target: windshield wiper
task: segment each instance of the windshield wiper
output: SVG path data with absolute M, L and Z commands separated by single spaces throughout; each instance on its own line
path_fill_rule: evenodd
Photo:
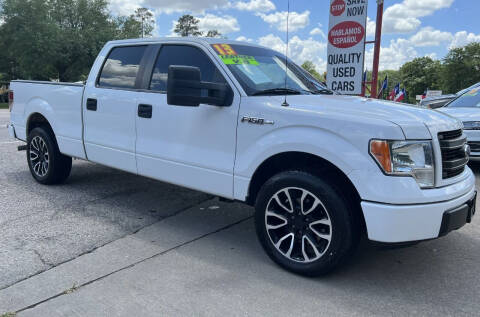
M 252 96 L 269 95 L 297 95 L 301 94 L 301 91 L 296 90 L 287 88 L 272 88 L 274 89 L 269 89 L 258 91 L 252 94 Z
M 333 91 L 326 89 L 317 89 L 313 91 L 313 94 L 318 94 L 333 95 L 334 93 Z

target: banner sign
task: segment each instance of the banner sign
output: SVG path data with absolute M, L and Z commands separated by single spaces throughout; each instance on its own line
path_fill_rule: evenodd
M 368 0 L 331 0 L 328 39 L 327 80 L 327 84 L 329 88 L 342 94 L 357 95 L 361 94 L 362 90 L 363 70 L 364 62 L 367 12 Z

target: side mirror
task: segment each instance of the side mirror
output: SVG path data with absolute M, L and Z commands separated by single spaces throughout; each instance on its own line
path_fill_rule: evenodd
M 227 84 L 207 82 L 202 82 L 200 70 L 198 67 L 170 65 L 169 68 L 167 86 L 167 103 L 170 105 L 198 107 L 201 104 L 206 104 L 218 106 L 230 106 L 232 101 L 231 95 L 232 95 L 231 91 Z

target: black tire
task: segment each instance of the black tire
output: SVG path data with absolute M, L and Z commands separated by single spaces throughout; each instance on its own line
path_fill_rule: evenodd
M 328 273 L 337 267 L 351 255 L 360 240 L 361 224 L 353 199 L 334 183 L 304 171 L 285 171 L 274 176 L 263 185 L 258 194 L 255 206 L 255 224 L 258 237 L 264 249 L 271 259 L 284 268 L 295 273 L 307 276 L 318 276 Z M 275 245 L 290 231 L 290 237 L 281 242 L 278 250 Z M 287 188 L 293 205 L 288 204 L 288 198 L 283 190 Z M 267 221 L 270 227 L 281 225 L 278 229 L 266 229 Z M 281 207 L 282 195 L 285 199 L 285 207 Z M 307 215 L 303 214 L 304 209 L 313 210 Z M 275 217 L 271 217 L 271 210 L 276 213 Z M 320 238 L 319 234 L 323 234 L 327 239 Z M 288 218 L 286 223 L 279 218 Z M 290 209 L 295 211 L 291 213 L 285 210 Z M 269 207 L 269 216 L 265 216 Z M 277 194 L 278 201 L 274 198 Z M 301 206 L 297 207 L 300 200 Z M 287 249 L 291 250 L 289 255 Z M 296 210 L 301 207 L 301 211 Z
M 63 183 L 67 179 L 70 174 L 72 165 L 72 158 L 64 155 L 60 153 L 53 131 L 47 127 L 43 126 L 35 128 L 29 133 L 27 141 L 27 160 L 30 171 L 35 180 L 40 183 L 46 185 L 50 185 Z M 37 156 L 39 157 L 33 160 Z

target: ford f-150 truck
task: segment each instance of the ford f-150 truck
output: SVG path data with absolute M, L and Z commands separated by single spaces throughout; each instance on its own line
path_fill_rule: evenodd
M 34 179 L 42 184 L 56 184 L 67 180 L 72 166 L 72 158 L 82 159 L 255 206 L 256 231 L 266 253 L 278 264 L 291 271 L 306 275 L 324 274 L 337 266 L 350 255 L 363 232 L 370 240 L 385 243 L 404 243 L 437 238 L 470 222 L 475 212 L 475 177 L 468 167 L 469 149 L 460 121 L 438 112 L 385 101 L 335 94 L 282 54 L 258 45 L 221 39 L 167 38 L 107 42 L 96 60 L 85 84 L 15 81 L 11 85 L 11 122 L 8 127 L 11 136 L 27 142 L 27 162 Z

